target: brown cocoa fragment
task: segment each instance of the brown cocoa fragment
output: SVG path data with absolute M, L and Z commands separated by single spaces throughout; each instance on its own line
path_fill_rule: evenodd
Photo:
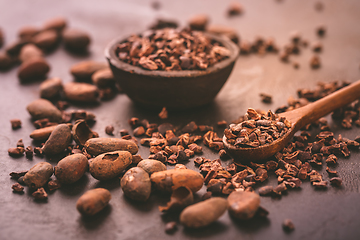
M 326 172 L 331 176 L 337 176 L 337 174 L 338 174 L 336 170 L 330 170 L 330 168 L 328 167 L 326 167 Z
M 340 187 L 342 183 L 342 179 L 338 177 L 334 177 L 330 179 L 331 186 L 332 185 L 338 187 Z
M 312 44 L 312 50 L 315 52 L 321 52 L 323 47 L 321 42 L 316 42 Z
M 133 131 L 134 136 L 138 137 L 143 135 L 145 134 L 145 130 L 143 126 L 138 126 L 140 127 L 135 128 Z
M 230 214 L 236 218 L 245 220 L 246 219 L 250 219 L 254 216 L 260 205 L 260 199 L 259 195 L 253 192 L 242 191 L 235 191 L 230 194 L 228 198 L 229 212 Z
M 171 221 L 171 222 L 166 223 L 165 228 L 165 232 L 169 234 L 170 234 L 174 233 L 177 229 L 177 223 L 175 221 Z
M 273 187 L 271 186 L 266 186 L 259 188 L 259 190 L 258 191 L 260 196 L 267 196 L 272 194 L 273 192 Z
M 316 28 L 316 32 L 319 37 L 323 37 L 326 33 L 326 27 L 323 25 L 321 25 Z
M 115 135 L 113 134 L 114 130 L 114 127 L 111 125 L 109 125 L 105 127 L 105 133 L 109 135 Z
M 240 15 L 242 14 L 244 10 L 242 5 L 240 3 L 236 2 L 232 2 L 229 6 L 227 12 L 228 16 L 233 16 Z
M 204 31 L 209 21 L 209 19 L 207 15 L 203 14 L 199 14 L 190 18 L 188 22 L 191 29 L 195 30 Z
M 168 113 L 166 107 L 163 107 L 161 111 L 158 115 L 160 119 L 167 119 L 168 117 Z
M 260 93 L 261 101 L 265 103 L 271 103 L 272 101 L 272 96 L 268 94 L 264 93 Z
M 287 187 L 286 187 L 285 183 L 282 183 L 280 184 L 273 189 L 273 192 L 277 195 L 281 195 L 283 191 L 284 192 L 287 191 Z
M 23 156 L 23 155 L 25 151 L 26 150 L 22 147 L 17 147 L 15 148 L 9 148 L 8 150 L 8 154 L 13 157 L 16 157 Z
M 316 187 L 315 188 L 319 189 L 323 189 L 327 188 L 327 182 L 325 181 L 320 181 L 316 182 L 312 182 L 312 185 Z
M 315 55 L 313 55 L 310 60 L 310 67 L 314 69 L 319 68 L 321 66 L 321 62 L 319 56 Z
M 283 229 L 284 231 L 288 231 L 289 232 L 294 230 L 295 229 L 295 225 L 293 224 L 292 220 L 288 219 L 285 219 L 282 224 Z
M 25 155 L 27 159 L 32 159 L 33 157 L 33 152 L 34 154 L 33 149 L 31 146 L 29 146 L 25 148 Z
M 194 121 L 191 121 L 191 122 L 187 124 L 187 125 L 182 128 L 182 132 L 187 133 L 191 133 L 195 132 L 198 128 L 198 127 Z
M 13 192 L 19 193 L 23 193 L 24 189 L 25 188 L 18 183 L 16 183 L 12 185 Z
M 25 175 L 28 171 L 19 171 L 15 172 L 12 172 L 8 175 L 10 175 L 12 179 L 17 179 Z
M 61 186 L 61 185 L 58 180 L 50 180 L 47 185 L 47 186 L 49 190 L 49 191 L 53 191 L 60 188 Z
M 35 200 L 42 200 L 47 199 L 48 195 L 44 189 L 44 188 L 41 187 L 39 188 L 34 192 L 32 193 L 32 197 L 33 196 Z

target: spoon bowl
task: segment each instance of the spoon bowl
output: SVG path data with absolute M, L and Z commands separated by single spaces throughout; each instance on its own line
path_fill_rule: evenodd
M 297 109 L 279 114 L 280 117 L 284 117 L 291 122 L 292 125 L 288 132 L 282 137 L 268 144 L 253 148 L 246 148 L 236 147 L 228 143 L 225 135 L 223 138 L 224 147 L 229 155 L 234 158 L 234 163 L 245 164 L 251 162 L 261 162 L 279 152 L 286 146 L 297 131 L 308 124 L 313 122 L 339 108 L 347 105 L 360 98 L 360 80 L 357 81 L 327 96 L 305 106 L 298 108 Z

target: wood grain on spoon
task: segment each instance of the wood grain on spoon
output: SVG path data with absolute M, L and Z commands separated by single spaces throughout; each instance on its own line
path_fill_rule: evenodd
M 228 154 L 232 156 L 237 163 L 258 162 L 270 157 L 284 148 L 296 132 L 306 125 L 313 122 L 339 108 L 347 105 L 360 98 L 360 80 L 359 80 L 327 96 L 305 106 L 297 109 L 279 114 L 279 116 L 284 116 L 292 123 L 292 127 L 284 136 L 269 144 L 254 148 L 238 148 L 227 143 L 225 135 L 223 138 L 224 145 Z

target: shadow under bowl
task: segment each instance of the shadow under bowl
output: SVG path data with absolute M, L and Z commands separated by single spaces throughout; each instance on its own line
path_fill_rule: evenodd
M 116 48 L 119 43 L 123 42 L 124 38 L 119 38 L 115 39 L 109 44 L 105 50 L 105 55 L 116 80 L 127 95 L 131 99 L 135 102 L 147 107 L 156 108 L 166 107 L 169 109 L 187 109 L 202 106 L 212 101 L 223 86 L 228 78 L 233 68 L 239 52 L 238 47 L 228 38 L 211 34 L 205 33 L 205 35 L 221 43 L 225 48 L 229 49 L 231 53 L 230 57 L 217 63 L 205 70 L 196 70 L 164 71 L 160 70 L 152 71 L 143 69 L 121 61 L 116 54 Z

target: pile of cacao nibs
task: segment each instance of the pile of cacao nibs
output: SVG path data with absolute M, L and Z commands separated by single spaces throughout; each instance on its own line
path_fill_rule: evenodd
M 262 146 L 271 143 L 276 140 L 284 136 L 288 131 L 292 124 L 284 117 L 280 117 L 275 114 L 269 110 L 266 114 L 262 114 L 251 108 L 249 108 L 245 116 L 245 120 L 243 122 L 236 124 L 230 124 L 229 129 L 224 129 L 224 134 L 226 138 L 228 143 L 237 147 L 245 148 L 250 147 L 252 148 Z
M 224 47 L 218 42 L 210 38 L 201 32 L 194 31 L 187 29 L 180 30 L 171 28 L 164 28 L 166 29 L 150 30 L 138 35 L 133 35 L 117 46 L 116 53 L 120 60 L 135 66 L 148 70 L 163 70 L 167 71 L 171 70 L 175 71 L 186 70 L 204 70 L 229 57 L 231 53 L 228 49 Z

